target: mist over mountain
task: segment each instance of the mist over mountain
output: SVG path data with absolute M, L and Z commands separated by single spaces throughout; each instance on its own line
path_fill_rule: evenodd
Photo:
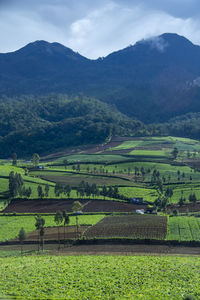
M 51 93 L 66 93 L 70 95 L 84 94 L 86 96 L 95 98 L 113 105 L 121 112 L 129 117 L 136 118 L 146 123 L 151 123 L 167 121 L 171 118 L 191 112 L 200 112 L 200 46 L 195 45 L 185 38 L 176 34 L 167 33 L 160 36 L 140 41 L 134 45 L 113 53 L 104 58 L 100 58 L 96 60 L 90 60 L 62 45 L 57 43 L 50 43 L 43 41 L 38 41 L 31 43 L 19 50 L 11 53 L 4 54 L 0 54 L 0 94 L 12 97 L 23 95 L 43 95 Z

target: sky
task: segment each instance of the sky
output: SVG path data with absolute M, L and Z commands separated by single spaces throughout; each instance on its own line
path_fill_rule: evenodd
M 143 39 L 159 35 L 166 32 L 177 33 L 186 37 L 196 44 L 200 44 L 200 0 L 0 0 L 0 52 L 2 53 L 14 51 L 22 47 L 31 42 L 38 40 L 45 40 L 49 42 L 58 42 L 89 58 L 93 59 L 105 56 L 114 51 L 122 49 Z

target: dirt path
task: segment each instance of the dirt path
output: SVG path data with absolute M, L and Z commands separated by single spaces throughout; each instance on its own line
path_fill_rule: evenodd
M 153 255 L 176 256 L 200 256 L 200 247 L 184 247 L 176 246 L 154 245 L 111 245 L 113 244 L 107 245 L 76 245 L 78 246 L 65 245 L 65 249 L 61 243 L 61 248 L 58 252 L 58 244 L 44 244 L 44 250 L 48 250 L 48 254 L 53 255 L 64 255 L 68 256 L 87 255 L 122 255 L 126 256 L 145 255 Z M 1 255 L 1 251 L 5 252 L 6 251 L 20 251 L 20 245 L 6 245 L 4 246 L 0 246 L 0 257 Z M 23 248 L 27 254 L 33 251 L 37 251 L 38 245 L 36 244 L 26 244 Z M 47 254 L 47 252 L 44 253 Z

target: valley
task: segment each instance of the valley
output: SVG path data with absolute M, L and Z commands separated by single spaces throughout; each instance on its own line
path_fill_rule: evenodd
M 16 160 L 1 160 L 0 173 L 1 192 L 0 197 L 1 213 L 0 218 L 3 227 L 7 226 L 7 234 L 2 231 L 1 242 L 9 241 L 9 232 L 12 232 L 12 238 L 16 238 L 21 226 L 27 232 L 33 231 L 35 218 L 38 214 L 45 218 L 45 227 L 55 227 L 54 217 L 57 212 L 65 211 L 70 217 L 70 226 L 74 225 L 75 218 L 73 208 L 73 202 L 79 200 L 81 207 L 80 226 L 94 226 L 106 216 L 105 220 L 113 215 L 120 216 L 128 220 L 129 216 L 141 220 L 147 215 L 138 215 L 137 211 L 150 214 L 156 225 L 159 217 L 165 218 L 165 233 L 161 239 L 181 241 L 199 241 L 200 225 L 199 213 L 200 205 L 200 173 L 198 167 L 200 159 L 200 141 L 170 136 L 166 137 L 114 138 L 103 146 L 101 145 L 91 148 L 76 149 L 44 157 L 38 158 L 37 165 L 33 165 L 33 161 Z M 127 236 L 132 239 L 143 239 L 155 239 L 153 227 L 149 227 L 144 219 L 144 225 L 139 226 L 137 236 L 134 232 Z M 21 188 L 12 197 L 11 182 L 11 174 L 20 174 L 22 182 Z M 107 236 L 103 225 L 102 238 L 127 237 L 119 222 L 118 229 L 120 234 L 111 234 L 112 229 Z M 89 235 L 83 231 L 83 237 L 97 238 L 97 234 Z M 143 226 L 147 226 L 147 236 L 142 234 Z M 127 223 L 128 228 L 135 227 L 134 222 Z M 27 197 L 26 192 L 29 188 L 31 192 Z

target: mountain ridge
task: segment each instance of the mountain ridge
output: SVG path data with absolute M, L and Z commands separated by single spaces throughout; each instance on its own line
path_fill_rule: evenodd
M 94 60 L 89 59 L 74 51 L 56 42 L 52 43 L 44 41 L 36 41 L 27 45 L 16 51 L 5 54 L 0 54 L 0 95 L 16 96 L 33 94 L 36 95 L 46 95 L 50 93 L 61 93 L 71 95 L 83 94 L 88 97 L 93 97 L 113 105 L 121 112 L 133 118 L 136 118 L 146 123 L 159 122 L 165 121 L 182 114 L 193 112 L 200 111 L 200 94 L 198 82 L 200 75 L 200 46 L 194 44 L 184 37 L 176 34 L 166 33 L 159 36 L 140 41 L 135 44 L 118 51 L 112 53 L 105 57 Z

